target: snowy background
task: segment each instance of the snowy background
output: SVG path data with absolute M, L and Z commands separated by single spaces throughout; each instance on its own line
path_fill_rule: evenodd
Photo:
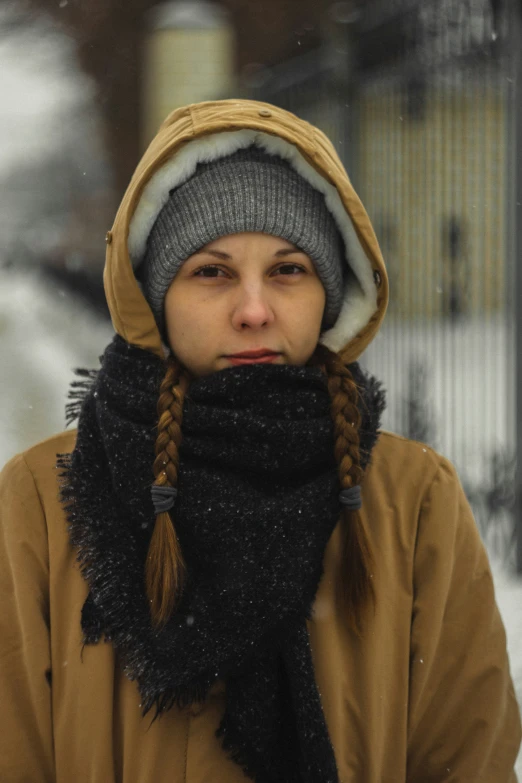
M 9 11 L 0 8 L 0 186 L 3 191 L 0 219 L 0 382 L 0 466 L 15 453 L 64 428 L 66 394 L 75 367 L 98 367 L 98 358 L 113 333 L 109 322 L 39 270 L 38 257 L 51 257 L 61 243 L 68 220 L 68 194 L 103 185 L 105 165 L 97 134 L 91 84 L 78 74 L 68 42 L 49 29 L 44 36 L 1 32 Z M 484 455 L 495 449 L 510 451 L 513 432 L 509 396 L 511 364 L 505 346 L 511 343 L 505 322 L 492 320 L 422 331 L 422 325 L 405 327 L 389 321 L 367 355 L 367 366 L 386 382 L 390 402 L 384 426 L 401 432 L 408 389 L 404 385 L 412 359 L 429 360 L 430 409 L 438 439 L 436 447 L 455 463 L 465 485 L 488 473 Z M 498 603 L 506 626 L 512 671 L 521 705 L 522 696 L 522 579 L 515 576 L 512 562 L 501 559 L 494 539 L 485 536 L 494 570 Z M 473 378 L 490 414 L 479 422 L 464 396 L 464 376 Z M 481 358 L 487 350 L 496 365 L 495 372 L 484 379 Z M 454 354 L 443 350 L 448 328 L 461 330 L 448 344 L 461 346 Z M 403 345 L 402 359 L 388 347 L 392 343 Z M 103 234 L 99 231 L 100 257 L 104 254 Z M 522 753 L 516 770 L 522 780 Z M 72 255 L 68 264 L 82 263 Z M 54 187 L 65 179 L 68 187 Z

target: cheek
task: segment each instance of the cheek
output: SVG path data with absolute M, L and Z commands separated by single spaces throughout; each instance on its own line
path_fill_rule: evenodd
M 323 317 L 326 301 L 326 296 L 325 291 L 321 283 L 317 280 L 317 285 L 313 286 L 298 311 L 299 317 L 306 331 L 312 333 L 319 329 Z
M 215 331 L 204 307 L 195 307 L 188 301 L 182 301 L 180 296 L 179 302 L 169 301 L 165 312 L 167 330 L 170 346 L 182 361 L 194 355 L 205 353 L 205 349 L 211 346 Z
M 194 316 L 194 313 L 187 309 L 181 307 L 172 312 L 166 320 L 168 334 L 171 341 L 177 344 L 182 344 L 190 342 L 197 328 L 197 320 Z
M 295 353 L 294 359 L 299 363 L 304 363 L 309 359 L 316 347 L 320 336 L 323 316 L 326 299 L 322 284 L 318 291 L 315 287 L 309 293 L 294 310 L 291 327 L 292 338 L 291 339 Z
M 166 329 L 171 346 L 174 350 L 187 339 L 185 338 L 191 334 L 191 325 L 190 321 L 191 309 L 183 305 L 183 298 L 175 296 L 170 292 L 165 301 L 165 319 Z

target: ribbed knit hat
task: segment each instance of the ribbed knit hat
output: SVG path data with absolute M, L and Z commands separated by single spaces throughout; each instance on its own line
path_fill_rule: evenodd
M 338 318 L 343 299 L 344 243 L 322 195 L 304 179 L 281 157 L 267 153 L 256 146 L 252 146 L 211 162 L 198 164 L 195 172 L 187 181 L 170 192 L 168 200 L 161 210 L 148 237 L 146 253 L 137 274 L 161 333 L 165 338 L 164 301 L 168 289 L 182 263 L 195 252 L 219 237 L 242 232 L 260 232 L 284 238 L 295 245 L 309 256 L 325 289 L 326 300 L 322 329 L 330 328 Z

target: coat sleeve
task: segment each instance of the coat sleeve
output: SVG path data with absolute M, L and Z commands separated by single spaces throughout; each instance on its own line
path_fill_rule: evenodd
M 51 783 L 56 778 L 54 773 L 50 675 L 49 588 L 49 565 L 46 521 L 32 475 L 23 456 L 19 455 L 11 460 L 0 473 L 0 702 L 1 708 L 0 753 L 0 780 L 15 783 Z
M 517 783 L 514 768 L 521 737 L 520 717 L 509 668 L 504 627 L 496 604 L 492 577 L 487 555 L 470 508 L 453 466 L 443 458 L 434 479 L 422 503 L 417 534 L 413 572 L 414 589 L 411 640 L 407 783 Z

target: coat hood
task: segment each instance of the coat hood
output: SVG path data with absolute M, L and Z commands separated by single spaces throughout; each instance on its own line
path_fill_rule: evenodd
M 354 362 L 371 341 L 382 323 L 388 302 L 388 282 L 384 262 L 369 218 L 332 144 L 322 131 L 287 111 L 267 103 L 249 100 L 230 99 L 198 103 L 179 108 L 167 116 L 138 164 L 119 207 L 112 229 L 108 231 L 104 286 L 115 331 L 127 342 L 160 356 L 164 355 L 160 334 L 149 306 L 135 277 L 135 272 L 144 256 L 148 235 L 171 190 L 186 181 L 194 172 L 198 163 L 218 159 L 253 144 L 288 161 L 298 173 L 323 194 L 344 241 L 348 268 L 341 312 L 334 326 L 323 333 L 320 342 L 340 353 L 346 362 Z

